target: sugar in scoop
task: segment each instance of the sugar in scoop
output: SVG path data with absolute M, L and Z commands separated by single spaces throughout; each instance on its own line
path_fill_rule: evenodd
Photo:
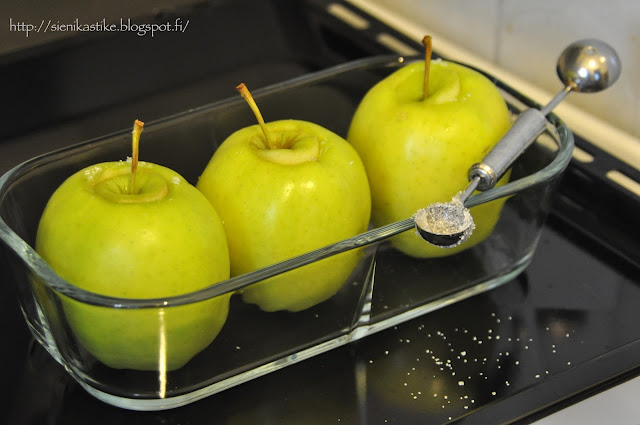
M 454 196 L 450 202 L 436 202 L 416 212 L 414 219 L 417 230 L 421 237 L 428 242 L 441 247 L 450 248 L 457 246 L 469 238 L 475 228 L 475 224 L 469 210 L 465 208 L 461 198 L 462 192 Z

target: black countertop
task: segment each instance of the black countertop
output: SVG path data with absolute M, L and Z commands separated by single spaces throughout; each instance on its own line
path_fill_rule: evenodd
M 460 302 L 382 332 L 178 409 L 161 412 L 131 412 L 106 405 L 90 396 L 38 345 L 20 334 L 19 342 L 2 357 L 14 364 L 12 386 L 4 386 L 8 424 L 71 424 L 89 423 L 183 424 L 215 423 L 243 424 L 264 423 L 285 424 L 312 423 L 411 424 L 444 423 L 450 420 L 471 423 L 528 422 L 588 395 L 638 374 L 640 348 L 637 306 L 640 302 L 638 267 L 621 260 L 582 236 L 569 231 L 557 219 L 551 219 L 544 232 L 532 264 L 517 279 L 491 291 Z M 561 258 L 564 267 L 550 267 Z
M 602 178 L 601 166 L 613 164 L 630 175 L 635 173 L 578 137 L 576 144 L 596 157 L 594 164 L 571 163 L 557 188 L 554 206 L 531 265 L 520 276 L 505 285 L 181 408 L 162 412 L 132 412 L 109 406 L 86 394 L 44 350 L 32 340 L 20 312 L 12 282 L 1 279 L 0 315 L 5 338 L 0 350 L 2 388 L 0 422 L 10 424 L 189 424 L 212 423 L 239 424 L 358 423 L 363 424 L 487 423 L 528 423 L 593 393 L 640 374 L 640 330 L 637 307 L 640 303 L 640 239 L 638 229 L 625 225 L 637 223 L 640 200 Z M 375 20 L 366 30 L 356 30 L 327 12 L 328 1 L 313 0 L 300 2 L 225 1 L 202 3 L 179 13 L 193 25 L 182 40 L 167 34 L 155 39 L 123 34 L 77 39 L 3 58 L 0 71 L 3 92 L 25 97 L 19 103 L 3 105 L 6 120 L 0 140 L 0 172 L 30 157 L 126 127 L 134 114 L 153 119 L 234 95 L 234 86 L 242 79 L 256 88 L 352 59 L 389 52 L 374 41 L 380 30 L 402 37 Z M 249 7 L 253 12 L 242 21 L 242 32 L 233 17 Z M 261 44 L 246 41 L 245 28 L 261 36 Z M 139 87 L 125 82 L 127 75 L 147 82 Z M 172 54 L 172 67 L 161 60 L 163 51 Z M 129 69 L 134 49 L 140 55 Z M 96 57 L 102 58 L 102 66 L 95 67 Z

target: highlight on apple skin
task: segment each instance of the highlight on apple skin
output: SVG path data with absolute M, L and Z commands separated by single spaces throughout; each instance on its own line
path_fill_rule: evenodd
M 467 67 L 443 60 L 430 61 L 427 96 L 423 98 L 425 79 L 425 61 L 419 61 L 406 65 L 379 82 L 364 96 L 355 113 L 346 138 L 358 152 L 366 168 L 372 192 L 372 222 L 376 227 L 411 217 L 419 210 L 435 202 L 447 202 L 468 184 L 467 176 L 469 167 L 483 158 L 511 126 L 511 118 L 505 101 L 497 87 L 487 78 L 478 72 Z M 470 209 L 476 225 L 473 235 L 465 243 L 453 248 L 441 248 L 426 243 L 416 232 L 407 231 L 390 239 L 393 246 L 407 255 L 422 258 L 448 256 L 470 248 L 485 239 L 493 231 L 505 201 L 500 199 Z M 497 185 L 503 184 L 509 180 L 509 171 Z

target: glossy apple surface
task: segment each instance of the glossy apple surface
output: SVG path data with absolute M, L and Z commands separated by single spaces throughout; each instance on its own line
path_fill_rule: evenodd
M 103 295 L 125 298 L 163 298 L 190 292 L 229 278 L 228 248 L 222 225 L 214 209 L 196 188 L 170 169 L 149 163 L 138 162 L 135 194 L 128 194 L 132 164 L 121 161 L 94 165 L 72 175 L 57 189 L 49 201 L 41 218 L 36 239 L 36 250 L 61 277 L 80 288 Z M 126 310 L 92 306 L 61 296 L 65 315 L 77 339 L 94 357 L 110 367 L 144 370 L 171 370 L 179 368 L 212 342 L 226 321 L 230 295 L 223 295 L 197 304 L 161 309 Z
M 511 126 L 510 115 L 505 101 L 494 84 L 480 73 L 460 65 L 444 61 L 431 61 L 428 96 L 423 100 L 424 62 L 416 62 L 405 66 L 379 82 L 363 98 L 354 115 L 347 138 L 358 152 L 364 164 L 370 181 L 372 197 L 372 222 L 379 226 L 411 217 L 420 209 L 434 202 L 448 202 L 458 192 L 466 188 L 469 167 L 482 159 Z M 437 257 L 453 254 L 477 244 L 489 235 L 497 222 L 504 200 L 497 200 L 470 209 L 476 225 L 473 235 L 464 243 L 454 248 L 440 248 L 427 243 L 413 231 L 405 232 L 391 239 L 393 246 L 409 255 L 417 257 Z M 509 178 L 506 174 L 498 184 L 502 184 Z
M 260 126 L 256 125 L 244 128 L 230 135 L 217 150 L 198 181 L 197 186 L 211 202 L 221 218 L 228 238 L 232 276 L 243 274 L 353 236 L 366 230 L 370 219 L 370 192 L 364 167 L 355 150 L 342 138 L 327 129 L 309 122 L 294 120 L 282 120 L 265 124 L 275 147 L 268 145 Z M 266 280 L 244 289 L 242 296 L 244 301 L 256 304 L 265 311 L 289 310 L 300 311 L 322 302 L 336 293 L 352 272 L 362 255 L 361 249 L 343 253 Z

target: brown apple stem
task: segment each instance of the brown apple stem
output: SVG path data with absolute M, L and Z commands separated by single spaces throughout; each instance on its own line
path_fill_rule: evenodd
M 135 180 L 139 154 L 139 142 L 140 136 L 143 130 L 144 122 L 136 119 L 134 123 L 132 134 L 132 151 L 131 172 L 131 176 L 129 190 L 129 194 L 131 195 L 135 194 Z
M 242 83 L 236 87 L 236 88 L 249 105 L 255 116 L 261 128 L 265 138 L 268 149 L 277 149 L 278 147 L 272 140 L 269 135 L 267 128 L 261 113 L 257 105 L 250 92 L 244 83 Z
M 425 47 L 425 62 L 424 83 L 423 96 L 423 100 L 427 98 L 429 94 L 429 75 L 430 65 L 432 53 L 432 40 L 431 36 L 425 35 L 422 41 Z

